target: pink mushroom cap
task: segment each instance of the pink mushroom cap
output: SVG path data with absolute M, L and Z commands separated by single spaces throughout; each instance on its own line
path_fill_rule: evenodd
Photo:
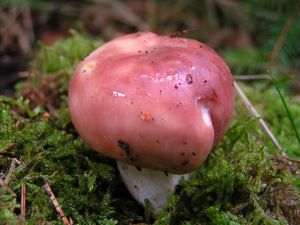
M 231 73 L 228 67 L 219 55 L 209 47 L 195 40 L 177 37 L 161 36 L 148 32 L 140 32 L 117 38 L 103 45 L 84 58 L 77 67 L 71 80 L 68 97 L 70 114 L 74 125 L 80 136 L 94 149 L 109 157 L 137 166 L 179 174 L 183 174 L 193 171 L 204 161 L 215 144 L 223 137 L 233 113 L 234 101 L 234 88 Z

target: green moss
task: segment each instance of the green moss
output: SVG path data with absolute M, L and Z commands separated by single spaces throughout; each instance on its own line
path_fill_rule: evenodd
M 94 49 L 100 46 L 104 42 L 100 40 L 93 40 L 81 35 L 75 31 L 71 29 L 72 38 L 61 41 L 55 43 L 51 46 L 40 45 L 40 51 L 37 57 L 33 62 L 33 66 L 34 70 L 39 71 L 46 74 L 51 74 L 57 72 L 65 72 L 69 75 L 73 74 L 74 67 L 78 64 L 81 59 L 87 55 Z
M 288 224 L 290 221 L 288 216 L 284 214 L 283 204 L 279 201 L 274 204 L 273 208 L 269 208 L 274 196 L 269 191 L 270 189 L 278 191 L 286 188 L 282 178 L 278 179 L 283 175 L 277 168 L 270 155 L 262 145 L 256 143 L 255 139 L 250 135 L 248 127 L 256 121 L 250 120 L 233 125 L 222 142 L 218 145 L 210 155 L 208 159 L 195 173 L 193 178 L 187 181 L 182 180 L 180 189 L 175 194 L 166 210 L 162 211 L 158 217 L 156 224 L 245 224 Z M 295 191 L 291 196 L 285 195 L 287 201 L 292 201 L 300 197 Z M 292 182 L 291 177 L 284 175 L 287 183 Z
M 76 224 L 132 224 L 152 221 L 147 211 L 143 210 L 130 195 L 122 182 L 114 161 L 107 158 L 91 150 L 78 136 L 71 122 L 67 107 L 67 88 L 72 72 L 76 65 L 83 57 L 100 43 L 75 33 L 72 38 L 58 42 L 51 47 L 42 47 L 38 56 L 32 64 L 32 77 L 18 85 L 18 93 L 23 96 L 16 99 L 0 97 L 0 172 L 5 176 L 8 172 L 13 158 L 17 158 L 22 163 L 14 170 L 7 186 L 0 186 L 0 221 L 8 221 L 12 224 L 19 223 L 21 187 L 23 181 L 27 186 L 26 224 L 48 223 L 57 225 L 62 223 L 43 186 L 47 179 L 58 201 L 66 216 L 71 216 Z M 221 143 L 217 146 L 204 164 L 195 173 L 192 179 L 186 181 L 182 180 L 175 193 L 170 198 L 168 205 L 153 222 L 158 225 L 180 224 L 296 224 L 299 220 L 297 213 L 299 205 L 299 195 L 292 184 L 299 184 L 295 177 L 295 171 L 300 167 L 298 163 L 282 156 L 271 156 L 273 146 L 260 128 L 256 119 L 246 119 L 250 116 L 238 101 L 235 121 Z M 294 136 L 284 113 L 280 100 L 274 90 L 265 88 L 263 83 L 254 87 L 258 90 L 253 95 L 250 86 L 243 87 L 271 125 L 274 132 L 290 156 L 299 156 L 297 152 L 298 145 L 293 141 Z M 291 112 L 295 118 L 295 123 L 300 126 L 299 118 L 300 107 L 288 98 Z M 47 113 L 51 113 L 49 119 Z
M 28 224 L 35 224 L 39 221 L 47 221 L 53 224 L 60 224 L 60 219 L 43 187 L 46 180 L 48 181 L 66 215 L 70 215 L 76 223 L 83 224 L 116 224 L 120 217 L 124 221 L 128 221 L 137 217 L 129 213 L 128 215 L 120 209 L 116 215 L 115 205 L 126 210 L 128 205 L 137 208 L 131 212 L 139 211 L 140 208 L 131 197 L 122 183 L 119 176 L 116 172 L 116 167 L 113 161 L 93 151 L 75 134 L 69 133 L 56 127 L 54 121 L 45 118 L 43 109 L 38 113 L 30 117 L 25 111 L 27 105 L 27 101 L 1 97 L 0 100 L 0 141 L 0 167 L 3 172 L 8 170 L 12 159 L 17 158 L 21 163 L 13 173 L 13 176 L 9 182 L 9 186 L 19 199 L 20 195 L 21 183 L 25 182 L 27 189 L 27 220 Z M 12 216 L 19 211 L 19 204 L 12 204 L 11 199 L 15 197 L 8 192 L 0 198 L 5 198 L 0 206 L 3 216 L 3 220 L 7 220 L 12 221 L 18 217 Z M 0 191 L 6 191 L 5 187 L 1 187 Z M 114 197 L 118 196 L 117 200 L 111 198 Z

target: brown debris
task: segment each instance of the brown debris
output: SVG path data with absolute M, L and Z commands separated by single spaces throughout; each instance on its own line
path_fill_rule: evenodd
M 283 155 L 278 155 L 280 156 L 274 156 L 272 159 L 275 163 L 277 167 L 278 170 L 282 171 L 286 171 L 290 173 L 297 178 L 299 178 L 300 176 L 300 170 L 299 172 L 300 165 L 300 161 L 295 159 L 292 159 L 287 156 Z
M 42 105 L 46 107 L 47 111 L 49 111 L 49 115 L 53 113 L 55 110 L 59 108 L 60 104 L 59 82 L 58 80 L 61 76 L 61 74 L 53 74 L 50 76 L 46 76 L 42 74 L 38 74 L 37 77 L 40 83 L 38 85 L 34 84 L 32 84 L 30 80 L 26 82 L 24 82 L 24 85 L 22 89 L 22 93 L 21 93 L 24 98 L 28 98 L 30 101 L 31 107 L 34 108 L 39 105 Z M 46 113 L 44 115 L 47 117 Z

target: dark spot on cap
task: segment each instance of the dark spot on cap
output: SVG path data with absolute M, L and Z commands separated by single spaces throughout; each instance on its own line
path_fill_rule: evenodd
M 125 153 L 128 157 L 130 154 L 130 145 L 124 141 L 122 140 L 118 140 L 117 143 L 119 147 L 123 150 L 124 150 Z
M 182 102 L 180 100 L 179 104 L 176 105 L 177 109 L 181 104 L 182 106 Z
M 189 161 L 187 160 L 186 160 L 181 163 L 183 166 L 187 165 Z
M 133 162 L 138 161 L 138 159 L 133 157 L 130 157 L 130 161 Z
M 133 186 L 135 187 L 133 188 L 138 189 L 138 186 L 136 185 Z
M 130 145 L 124 141 L 120 140 L 118 140 L 118 145 L 123 151 L 124 149 L 124 151 L 128 157 L 129 153 L 130 155 Z
M 186 83 L 188 84 L 192 84 L 193 82 L 193 78 L 191 74 L 187 74 L 186 77 Z
M 196 152 L 192 152 L 192 155 L 195 156 L 196 154 Z
M 160 144 L 159 140 L 154 141 L 158 144 Z
M 203 45 L 199 45 L 200 48 L 203 48 Z
M 142 171 L 142 167 L 139 166 L 135 166 L 135 167 L 138 171 Z
M 204 83 L 207 83 L 207 80 L 204 80 Z
M 141 53 L 141 50 L 139 50 L 138 53 Z
M 83 70 L 83 73 L 87 72 L 85 71 L 87 70 Z
M 131 100 L 131 104 L 135 104 L 132 102 Z
M 148 51 L 145 51 L 146 54 L 148 54 Z
M 177 89 L 178 89 L 178 85 L 175 85 L 174 88 Z
M 186 154 L 183 152 L 181 152 L 181 156 L 184 156 Z

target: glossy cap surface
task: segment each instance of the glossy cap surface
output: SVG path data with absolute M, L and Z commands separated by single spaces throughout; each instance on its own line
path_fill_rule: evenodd
M 69 107 L 73 123 L 79 134 L 91 147 L 109 157 L 138 166 L 181 174 L 193 171 L 206 159 L 212 147 L 221 139 L 225 132 L 232 114 L 234 102 L 234 90 L 232 76 L 227 66 L 214 50 L 196 40 L 158 35 L 148 32 L 141 32 L 120 37 L 105 44 L 86 57 L 77 67 L 72 78 L 69 89 Z

